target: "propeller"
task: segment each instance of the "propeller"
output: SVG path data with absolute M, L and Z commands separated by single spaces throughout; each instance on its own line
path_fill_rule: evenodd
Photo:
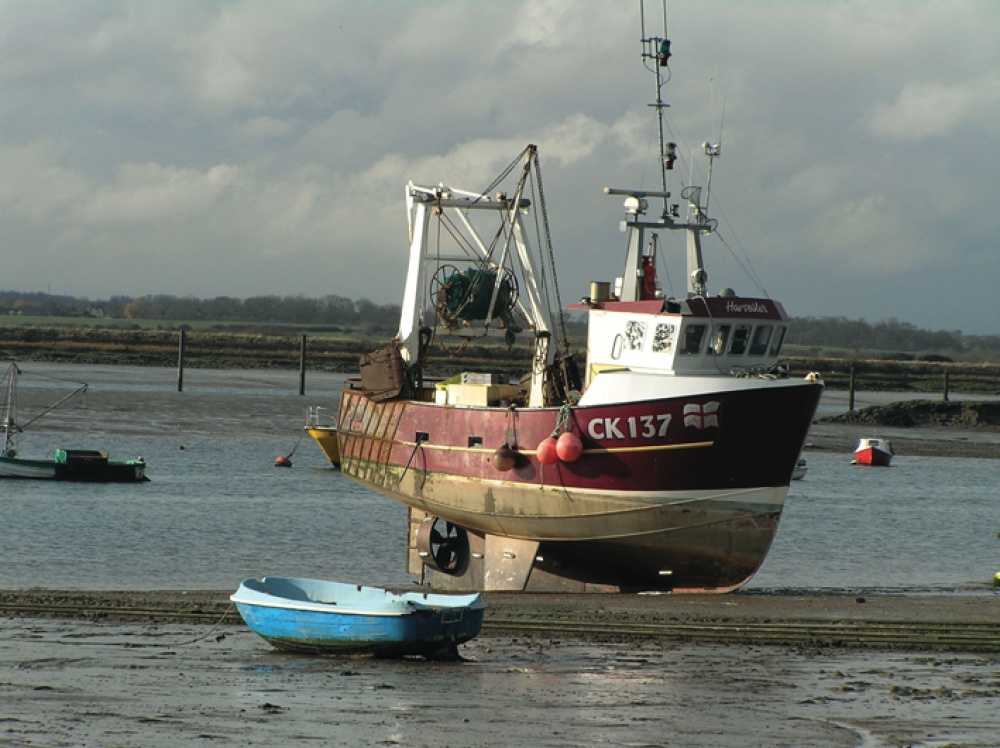
M 461 575 L 467 567 L 470 555 L 468 534 L 464 528 L 454 523 L 437 518 L 427 520 L 418 530 L 417 543 L 419 554 L 425 564 L 442 573 L 452 575 Z
M 432 527 L 431 536 L 431 555 L 438 567 L 443 570 L 452 571 L 458 564 L 461 546 L 461 542 L 464 538 L 460 536 L 458 527 L 450 522 L 446 522 L 444 533 L 438 530 L 436 524 Z

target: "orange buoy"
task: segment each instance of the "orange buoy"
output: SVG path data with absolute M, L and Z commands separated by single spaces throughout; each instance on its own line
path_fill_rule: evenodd
M 516 465 L 517 457 L 517 452 L 505 444 L 495 451 L 493 458 L 494 467 L 501 472 L 505 472 L 510 470 Z
M 559 459 L 565 462 L 573 462 L 580 458 L 583 451 L 583 446 L 580 437 L 574 433 L 566 431 L 562 433 L 558 438 L 556 445 L 556 452 Z
M 551 437 L 547 437 L 539 443 L 536 452 L 537 458 L 542 464 L 551 465 L 555 464 L 559 460 L 556 449 L 557 440 Z
M 283 456 L 279 456 L 275 462 L 275 467 L 292 467 L 292 461 L 287 457 Z

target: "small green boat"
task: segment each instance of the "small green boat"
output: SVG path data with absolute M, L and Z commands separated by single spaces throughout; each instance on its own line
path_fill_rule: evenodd
M 107 452 L 92 450 L 70 449 L 56 449 L 53 459 L 32 459 L 20 457 L 18 453 L 18 437 L 27 425 L 35 421 L 39 416 L 22 425 L 18 423 L 16 412 L 16 388 L 17 378 L 22 372 L 15 363 L 11 363 L 2 380 L 6 384 L 2 409 L 4 429 L 3 449 L 0 453 L 0 478 L 58 480 L 88 482 L 140 482 L 150 480 L 146 475 L 146 463 L 142 457 L 121 461 L 111 461 Z M 42 415 L 74 396 L 86 390 L 87 386 L 84 382 L 80 387 L 45 410 Z

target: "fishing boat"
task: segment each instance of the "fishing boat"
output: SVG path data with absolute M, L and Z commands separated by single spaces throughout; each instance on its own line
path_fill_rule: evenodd
M 60 480 L 83 482 L 141 482 L 150 480 L 145 474 L 146 464 L 142 457 L 120 461 L 111 461 L 107 452 L 91 450 L 55 449 L 54 459 L 28 459 L 17 457 L 15 451 L 6 452 L 0 458 L 0 478 L 14 478 Z
M 24 423 L 18 422 L 17 409 L 17 381 L 22 372 L 16 363 L 11 363 L 3 377 L 4 395 L 2 414 L 4 429 L 3 449 L 0 453 L 0 478 L 77 481 L 82 482 L 138 482 L 147 481 L 145 460 L 141 457 L 120 461 L 111 461 L 106 451 L 75 449 L 56 449 L 51 459 L 32 459 L 19 456 L 19 435 L 29 426 L 41 417 L 68 400 L 86 391 L 86 383 L 77 383 L 77 388 L 45 409 L 37 416 Z
M 336 428 L 342 474 L 409 507 L 408 571 L 435 590 L 605 591 L 664 590 L 723 593 L 743 586 L 762 564 L 775 535 L 791 480 L 824 386 L 816 373 L 794 377 L 779 359 L 790 321 L 782 305 L 765 294 L 744 296 L 727 287 L 711 293 L 701 241 L 718 230 L 709 208 L 712 167 L 722 148 L 706 142 L 707 189 L 688 184 L 679 192 L 687 207 L 674 203 L 668 178 L 679 155 L 676 144 L 665 141 L 662 90 L 669 73 L 670 41 L 648 33 L 642 20 L 642 62 L 655 79 L 654 111 L 660 137 L 659 184 L 650 189 L 606 187 L 604 193 L 624 200 L 624 260 L 617 278 L 590 282 L 589 293 L 568 308 L 584 316 L 588 324 L 584 362 L 570 343 L 551 242 L 537 146 L 529 145 L 487 188 L 469 190 L 438 184 L 406 186 L 409 255 L 399 331 L 387 345 L 361 358 L 359 375 L 342 392 Z M 519 377 L 473 365 L 447 377 L 433 377 L 433 353 L 457 362 L 465 345 L 490 341 L 526 353 Z M 667 295 L 660 286 L 666 239 L 671 234 L 685 237 L 686 291 Z
M 339 444 L 336 426 L 326 421 L 325 414 L 326 409 L 319 406 L 310 406 L 307 412 L 306 432 L 313 438 L 333 467 L 340 468 Z
M 457 646 L 477 636 L 481 630 L 486 604 L 480 594 L 458 595 L 430 594 L 424 592 L 394 593 L 384 589 L 323 580 L 267 576 L 244 580 L 231 598 L 246 623 L 253 631 L 278 648 L 308 653 L 394 657 L 417 655 L 436 658 L 457 658 Z
M 890 440 L 875 438 L 861 438 L 855 450 L 852 464 L 875 466 L 889 466 L 895 453 Z

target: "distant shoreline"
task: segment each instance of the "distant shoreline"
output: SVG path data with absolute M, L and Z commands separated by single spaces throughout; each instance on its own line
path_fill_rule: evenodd
M 890 440 L 897 455 L 908 457 L 933 457 L 979 459 L 1000 459 L 1000 427 L 995 426 L 974 428 L 957 426 L 932 426 L 928 425 L 885 427 L 877 427 L 861 422 L 849 422 L 838 417 L 819 419 L 811 427 L 803 453 L 807 458 L 811 452 L 840 453 L 850 460 L 859 438 L 876 435 Z
M 907 399 L 882 405 L 877 405 L 818 419 L 811 428 L 807 448 L 819 451 L 852 449 L 857 439 L 863 436 L 879 435 L 891 439 L 897 453 L 902 455 L 988 459 L 1000 459 L 1000 400 L 972 400 L 950 401 L 923 399 Z
M 246 369 L 299 369 L 304 338 L 307 368 L 338 373 L 357 373 L 360 356 L 386 344 L 389 335 L 350 333 L 341 334 L 297 332 L 264 326 L 258 331 L 227 332 L 215 330 L 185 331 L 184 366 L 193 368 Z M 91 365 L 177 366 L 179 358 L 180 329 L 124 329 L 116 327 L 0 325 L 0 359 Z M 923 392 L 938 397 L 947 389 L 954 393 L 1000 395 L 1000 365 L 963 363 L 786 356 L 791 376 L 798 378 L 817 371 L 831 390 L 848 390 L 853 380 L 856 391 Z M 470 344 L 458 358 L 443 350 L 433 352 L 426 371 L 449 376 L 463 370 L 501 372 L 519 377 L 532 360 L 525 333 L 512 352 L 503 345 L 482 342 Z M 576 357 L 582 367 L 585 346 L 578 342 Z
M 811 371 L 818 371 L 831 392 L 846 392 L 853 367 L 860 392 L 907 393 L 912 398 L 817 419 L 810 432 L 805 451 L 835 451 L 850 454 L 858 439 L 877 429 L 878 434 L 892 439 L 899 455 L 1000 459 L 1000 401 L 976 400 L 976 395 L 1000 397 L 1000 366 L 930 362 L 869 361 L 861 362 L 838 359 L 788 359 L 791 377 L 800 377 Z M 0 358 L 26 363 L 35 362 L 74 365 L 128 366 L 169 368 L 178 366 L 178 330 L 123 330 L 119 328 L 0 326 Z M 197 331 L 187 334 L 184 368 L 235 370 L 296 370 L 300 367 L 302 335 L 277 335 Z M 345 339 L 319 335 L 307 341 L 306 369 L 339 374 L 357 374 L 360 356 L 383 343 L 357 337 Z M 446 361 L 450 369 L 500 371 L 506 366 L 514 376 L 521 372 L 508 356 L 503 360 L 476 356 Z M 963 399 L 946 402 L 941 394 L 944 384 Z

